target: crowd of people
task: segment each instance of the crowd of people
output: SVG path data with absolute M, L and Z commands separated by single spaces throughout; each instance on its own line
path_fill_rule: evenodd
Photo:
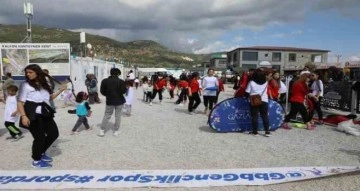
M 271 134 L 269 130 L 268 107 L 268 100 L 271 99 L 280 103 L 280 104 L 284 104 L 284 100 L 286 99 L 286 91 L 289 95 L 288 98 L 290 105 L 290 111 L 286 116 L 282 127 L 285 129 L 291 129 L 291 125 L 288 124 L 292 119 L 296 119 L 299 112 L 306 127 L 309 130 L 314 130 L 316 126 L 314 120 L 313 122 L 314 111 L 316 111 L 318 115 L 318 123 L 321 124 L 323 119 L 323 114 L 321 108 L 321 100 L 323 96 L 323 92 L 324 88 L 319 71 L 317 70 L 310 72 L 305 66 L 304 70 L 299 73 L 299 75 L 294 77 L 287 88 L 284 82 L 280 80 L 279 72 L 272 69 L 266 68 L 251 69 L 247 72 L 244 72 L 241 77 L 238 78 L 238 82 L 234 86 L 235 91 L 234 96 L 236 97 L 240 97 L 244 96 L 249 98 L 251 104 L 250 111 L 252 119 L 252 125 L 253 129 L 250 133 L 256 136 L 258 135 L 258 116 L 259 112 L 263 122 L 265 131 L 265 136 L 269 137 Z M 261 97 L 261 103 L 253 105 L 251 102 L 257 97 Z
M 183 106 L 187 104 L 187 110 L 190 115 L 201 113 L 208 115 L 217 103 L 220 92 L 224 91 L 224 84 L 220 77 L 214 75 L 214 69 L 209 69 L 206 76 L 200 78 L 199 73 L 183 74 L 177 79 L 170 75 L 159 73 L 150 77 L 144 76 L 140 80 L 130 71 L 125 80 L 119 78 L 121 71 L 115 67 L 110 70 L 110 76 L 102 81 L 98 90 L 98 82 L 94 75 L 87 74 L 85 84 L 88 92 L 81 91 L 75 94 L 70 77 L 63 83 L 57 81 L 49 75 L 49 71 L 41 69 L 37 64 L 31 64 L 24 69 L 25 75 L 25 81 L 17 88 L 9 73 L 3 86 L 5 107 L 4 118 L 5 125 L 9 132 L 11 139 L 18 140 L 23 137 L 22 131 L 14 124 L 19 119 L 19 126 L 29 130 L 34 139 L 32 149 L 32 166 L 38 168 L 50 168 L 53 160 L 50 156 L 46 155 L 46 151 L 59 135 L 58 129 L 54 117 L 56 108 L 53 99 L 63 93 L 65 102 L 73 99 L 76 109 L 68 112 L 75 114 L 78 118 L 70 132 L 71 135 L 77 134 L 80 126 L 84 125 L 86 131 L 94 128 L 87 122 L 92 113 L 90 105 L 100 103 L 98 91 L 106 98 L 105 109 L 98 136 L 104 137 L 106 133 L 108 122 L 115 111 L 115 123 L 113 131 L 114 136 L 119 135 L 119 131 L 121 119 L 121 114 L 123 110 L 127 116 L 131 116 L 135 90 L 140 86 L 143 92 L 143 102 L 152 106 L 153 102 L 158 94 L 159 105 L 163 104 L 163 93 L 169 92 L 169 97 L 176 105 Z M 287 91 L 287 87 L 280 79 L 279 72 L 272 69 L 261 68 L 244 72 L 234 87 L 235 91 L 234 96 L 239 97 L 245 96 L 249 98 L 251 106 L 250 113 L 252 117 L 252 135 L 258 136 L 258 114 L 263 121 L 266 137 L 270 137 L 268 113 L 268 100 L 272 99 L 281 103 Z M 323 117 L 320 104 L 323 94 L 323 85 L 319 72 L 304 70 L 290 84 L 289 99 L 291 108 L 282 127 L 289 130 L 291 126 L 287 123 L 300 112 L 307 129 L 312 130 L 316 127 L 311 120 L 315 111 L 317 111 L 320 123 Z M 195 112 L 203 100 L 204 112 Z M 55 82 L 60 83 L 60 88 L 55 90 Z

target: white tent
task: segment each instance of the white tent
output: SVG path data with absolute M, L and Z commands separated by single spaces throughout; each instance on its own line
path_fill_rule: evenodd
M 138 68 L 138 70 L 137 68 L 138 72 L 144 73 L 148 73 L 163 72 L 168 72 L 168 70 L 164 68 Z

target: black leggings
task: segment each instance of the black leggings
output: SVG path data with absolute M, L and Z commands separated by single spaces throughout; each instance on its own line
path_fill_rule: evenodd
M 198 92 L 194 92 L 196 93 L 192 93 L 192 96 L 189 96 L 189 100 L 188 111 L 191 112 L 194 110 L 200 105 L 201 101 L 200 97 Z M 195 105 L 194 103 L 195 101 Z
M 260 106 L 250 107 L 250 109 L 252 120 L 252 132 L 255 134 L 259 133 L 258 132 L 258 114 L 260 111 L 260 115 L 262 119 L 264 127 L 265 132 L 269 132 L 269 126 L 268 109 L 268 103 L 264 102 L 262 102 L 262 104 Z
M 284 122 L 290 122 L 290 119 L 296 118 L 296 116 L 300 111 L 300 113 L 305 124 L 309 122 L 310 121 L 309 117 L 308 112 L 303 103 L 299 103 L 293 102 L 292 101 L 290 111 L 288 115 L 286 115 Z
M 162 89 L 158 90 L 154 89 L 153 90 L 152 100 L 155 99 L 157 93 L 159 93 L 159 99 L 161 102 L 163 98 L 162 95 Z
M 312 110 L 309 115 L 310 115 L 309 117 L 310 121 L 312 119 L 314 115 L 314 111 L 316 111 L 318 115 L 318 119 L 321 120 L 323 120 L 323 113 L 321 107 L 321 103 L 322 97 L 319 97 L 319 99 L 316 103 L 316 101 L 312 101 L 312 102 L 314 106 L 313 112 Z
M 28 129 L 32 135 L 34 139 L 32 147 L 32 158 L 36 161 L 41 160 L 42 154 L 45 153 L 48 148 L 52 145 L 54 141 L 58 138 L 59 134 L 58 128 L 53 118 L 42 117 L 39 115 L 37 115 L 37 119 L 33 121 L 31 121 L 29 126 Z
M 214 105 L 216 100 L 216 96 L 203 96 L 204 101 L 204 105 L 206 109 L 212 110 L 213 109 L 213 105 Z

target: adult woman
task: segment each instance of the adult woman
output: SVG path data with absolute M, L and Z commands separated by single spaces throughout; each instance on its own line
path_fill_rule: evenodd
M 285 116 L 284 124 L 281 126 L 286 129 L 291 129 L 291 128 L 288 124 L 289 120 L 293 118 L 300 112 L 301 115 L 304 123 L 306 124 L 306 128 L 309 130 L 312 130 L 316 127 L 310 123 L 311 119 L 310 120 L 309 115 L 304 103 L 305 102 L 307 97 L 313 97 L 310 93 L 308 86 L 308 84 L 310 76 L 310 72 L 308 71 L 302 71 L 298 80 L 296 80 L 292 86 L 291 90 L 290 88 L 291 94 L 290 98 L 291 108 L 289 114 Z
M 260 113 L 261 118 L 262 118 L 266 137 L 270 137 L 271 135 L 270 131 L 269 130 L 268 107 L 268 96 L 267 92 L 268 84 L 267 80 L 268 81 L 267 77 L 271 75 L 271 72 L 267 72 L 263 69 L 257 69 L 253 74 L 252 79 L 247 86 L 245 91 L 251 96 L 254 95 L 260 95 L 262 103 L 258 106 L 252 106 L 250 107 L 250 111 L 252 119 L 252 130 L 251 134 L 252 134 L 257 137 L 258 133 L 258 113 Z
M 310 88 L 311 89 L 311 93 L 313 97 L 312 101 L 314 106 L 314 110 L 316 110 L 318 115 L 318 118 L 320 125 L 323 121 L 323 113 L 321 107 L 321 100 L 323 96 L 323 89 L 324 89 L 322 80 L 320 78 L 320 72 L 317 70 L 311 74 L 311 76 L 312 84 Z M 314 114 L 314 111 L 313 111 L 311 112 L 310 113 L 310 118 L 311 120 Z
M 268 88 L 267 92 L 268 91 L 269 98 L 275 100 L 275 101 L 279 101 L 280 93 L 280 86 L 279 73 L 275 71 L 269 80 Z
M 20 126 L 28 129 L 34 138 L 32 149 L 32 157 L 33 159 L 32 166 L 38 168 L 49 168 L 53 166 L 49 164 L 53 159 L 45 154 L 46 151 L 57 138 L 59 134 L 57 126 L 53 118 L 54 116 L 54 111 L 49 104 L 50 99 L 56 98 L 62 91 L 66 89 L 66 86 L 61 86 L 60 91 L 51 94 L 52 91 L 46 80 L 45 76 L 46 76 L 42 69 L 37 64 L 31 64 L 24 68 L 26 81 L 21 84 L 21 86 L 18 97 L 18 109 L 21 117 L 20 120 Z
M 204 113 L 207 115 L 209 115 L 211 110 L 212 110 L 216 100 L 216 96 L 219 85 L 218 80 L 215 76 L 214 78 L 214 69 L 210 69 L 212 68 L 208 69 L 207 76 L 203 78 L 202 85 L 202 86 L 204 90 L 203 97 L 205 109 Z

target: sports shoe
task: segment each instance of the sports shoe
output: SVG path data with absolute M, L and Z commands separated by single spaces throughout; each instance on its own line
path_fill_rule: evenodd
M 265 137 L 271 137 L 272 136 L 270 132 L 266 132 L 265 135 Z
M 52 165 L 45 161 L 41 160 L 37 161 L 33 161 L 32 163 L 32 167 L 37 168 L 51 168 L 52 166 Z
M 120 135 L 119 134 L 119 131 L 114 131 L 113 135 L 116 136 Z
M 22 135 L 16 135 L 13 137 L 15 142 L 16 141 L 17 141 L 25 137 Z
M 71 131 L 70 135 L 74 135 L 79 133 L 76 131 Z
M 105 131 L 104 130 L 100 130 L 98 136 L 103 137 L 105 136 Z
M 196 114 L 192 111 L 187 113 L 189 113 L 189 115 L 193 115 Z
M 259 136 L 258 133 L 249 132 L 249 134 L 255 136 L 255 137 Z
M 41 161 L 48 162 L 52 162 L 53 160 L 53 158 L 48 156 L 44 153 L 43 155 L 42 153 Z
M 152 106 L 152 102 L 150 102 L 149 105 Z
M 292 129 L 289 125 L 288 123 L 284 122 L 281 127 L 284 129 L 289 129 L 287 130 Z
M 315 125 L 309 124 L 311 125 L 307 125 L 306 129 L 309 130 L 313 130 L 317 127 Z

